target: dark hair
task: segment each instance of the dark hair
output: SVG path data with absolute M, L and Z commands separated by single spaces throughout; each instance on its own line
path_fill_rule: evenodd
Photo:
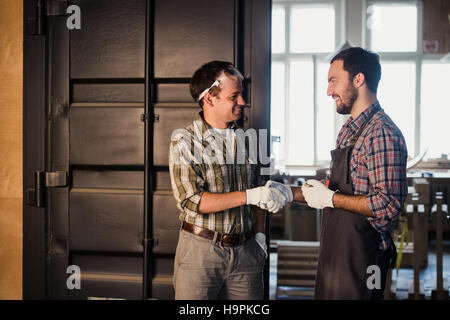
M 190 92 L 194 100 L 198 102 L 201 107 L 203 106 L 203 97 L 199 102 L 198 99 L 199 95 L 206 89 L 210 87 L 215 81 L 219 75 L 222 71 L 228 75 L 236 77 L 241 81 L 244 79 L 242 75 L 237 68 L 235 68 L 233 64 L 229 62 L 219 61 L 212 61 L 203 65 L 195 72 L 190 81 Z M 214 87 L 210 89 L 210 94 L 214 96 L 218 95 L 220 91 L 220 87 Z
M 330 64 L 337 60 L 342 60 L 344 70 L 348 72 L 351 80 L 359 73 L 363 73 L 368 87 L 370 91 L 376 94 L 378 86 L 381 76 L 381 68 L 379 60 L 379 55 L 375 53 L 366 50 L 359 47 L 351 47 L 340 52 L 335 56 L 331 60 Z

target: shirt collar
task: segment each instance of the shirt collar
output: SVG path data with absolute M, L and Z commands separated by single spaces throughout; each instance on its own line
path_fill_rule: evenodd
M 204 119 L 204 115 L 202 110 L 196 116 L 195 120 L 194 121 L 194 133 L 197 138 L 205 140 L 212 136 L 212 131 L 213 127 L 207 123 Z M 228 124 L 228 128 L 234 130 L 239 127 L 238 126 L 236 122 L 232 122 Z
M 372 111 L 379 106 L 379 102 L 377 101 L 374 103 L 368 108 L 361 113 L 360 113 L 356 119 L 354 119 L 351 117 L 345 122 L 344 127 L 348 127 L 351 130 L 355 132 L 357 131 L 369 116 Z

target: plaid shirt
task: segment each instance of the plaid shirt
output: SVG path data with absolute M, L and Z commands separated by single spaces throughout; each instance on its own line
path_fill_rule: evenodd
M 368 123 L 354 147 L 350 161 L 351 175 L 354 195 L 367 195 L 367 204 L 375 217 L 367 217 L 368 221 L 381 235 L 380 249 L 387 249 L 390 244 L 389 236 L 394 223 L 401 213 L 407 194 L 407 179 L 406 174 L 407 148 L 403 135 L 386 113 L 381 108 Z M 358 130 L 374 108 L 378 106 L 379 102 L 376 102 L 354 119 L 350 117 L 340 130 L 337 140 L 337 148 L 343 148 L 349 145 L 349 141 Z
M 208 214 L 199 214 L 199 206 L 202 196 L 205 191 L 213 193 L 227 193 L 235 191 L 241 191 L 258 186 L 260 177 L 257 164 L 251 164 L 248 157 L 248 150 L 237 150 L 234 136 L 234 147 L 232 152 L 226 150 L 226 142 L 215 138 L 219 136 L 211 126 L 204 121 L 202 112 L 200 112 L 193 123 L 183 129 L 179 129 L 172 136 L 169 154 L 169 168 L 173 193 L 180 211 L 179 220 L 218 232 L 232 234 L 248 232 L 256 222 L 250 206 L 246 205 Z M 243 152 L 245 161 L 243 164 L 238 164 L 237 157 L 238 152 Z M 233 122 L 228 133 L 237 129 L 237 125 Z M 230 153 L 233 160 L 231 164 L 226 158 Z M 219 148 L 221 141 L 224 149 Z

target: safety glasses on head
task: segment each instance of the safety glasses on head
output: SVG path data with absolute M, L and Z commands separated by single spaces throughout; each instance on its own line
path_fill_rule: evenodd
M 206 93 L 210 91 L 213 87 L 219 87 L 220 84 L 225 78 L 226 77 L 224 73 L 222 72 L 221 76 L 217 79 L 214 82 L 211 86 L 203 91 L 199 96 L 197 100 L 199 101 L 203 98 Z

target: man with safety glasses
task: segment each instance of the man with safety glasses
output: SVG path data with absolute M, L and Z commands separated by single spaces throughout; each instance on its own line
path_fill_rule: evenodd
M 170 141 L 169 166 L 173 193 L 181 213 L 179 218 L 182 223 L 174 264 L 174 277 L 175 299 L 263 299 L 263 281 L 262 272 L 267 256 L 266 238 L 264 233 L 265 225 L 265 209 L 274 212 L 279 211 L 290 199 L 275 188 L 260 186 L 259 166 L 248 158 L 248 145 L 236 143 L 237 120 L 241 118 L 246 103 L 242 96 L 242 86 L 243 76 L 230 62 L 213 61 L 204 65 L 195 72 L 190 82 L 190 93 L 202 108 L 193 123 L 183 129 L 175 130 Z

